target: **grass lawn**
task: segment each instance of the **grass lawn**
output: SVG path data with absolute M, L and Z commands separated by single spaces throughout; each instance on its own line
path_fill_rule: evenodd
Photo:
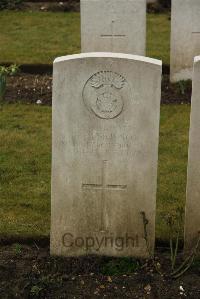
M 9 236 L 13 235 L 30 236 L 48 235 L 50 227 L 50 184 L 51 144 L 51 107 L 43 106 L 16 104 L 5 105 L 1 108 L 0 129 L 0 147 L 1 147 L 0 160 L 0 233 Z M 161 117 L 159 159 L 158 184 L 157 207 L 157 225 L 156 234 L 157 238 L 165 239 L 167 236 L 167 228 L 166 224 L 163 220 L 163 216 L 170 214 L 175 214 L 179 208 L 183 209 L 185 201 L 186 173 L 189 119 L 190 106 L 186 105 L 167 105 L 161 107 Z
M 80 52 L 80 13 L 63 13 L 41 12 L 8 12 L 4 11 L 0 13 L 0 63 L 7 62 L 11 62 L 19 64 L 33 64 L 38 63 L 51 64 L 55 57 Z M 167 14 L 147 14 L 147 56 L 155 58 L 162 59 L 164 64 L 169 64 L 169 50 L 170 28 L 170 21 Z
M 50 175 L 51 153 L 51 108 L 47 107 L 40 107 L 33 105 L 8 105 L 1 108 L 0 133 L 0 207 L 0 233 L 5 233 L 7 236 L 12 235 L 47 235 L 49 231 L 50 217 Z

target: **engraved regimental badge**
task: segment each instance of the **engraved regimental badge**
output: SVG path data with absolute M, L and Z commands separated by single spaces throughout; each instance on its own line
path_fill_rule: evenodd
M 126 81 L 124 77 L 116 73 L 109 71 L 101 71 L 96 73 L 91 77 L 89 79 L 86 83 L 83 90 L 83 98 L 84 102 L 88 109 L 94 113 L 94 114 L 100 118 L 107 119 L 111 119 L 116 117 L 122 112 L 124 104 L 122 92 L 121 91 L 124 87 Z

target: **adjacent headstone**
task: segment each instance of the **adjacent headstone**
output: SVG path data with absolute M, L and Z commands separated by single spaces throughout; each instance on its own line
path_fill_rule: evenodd
M 81 0 L 81 52 L 106 52 L 127 53 L 141 55 L 145 56 L 146 46 L 146 0 Z
M 188 167 L 187 190 L 186 211 L 185 226 L 185 251 L 188 251 L 194 248 L 196 244 L 199 237 L 200 231 L 200 175 L 200 160 L 199 156 L 200 150 L 200 98 L 200 56 L 195 57 L 194 63 L 193 84 L 192 100 L 190 129 L 189 148 Z
M 193 61 L 194 57 L 200 54 L 200 0 L 172 0 L 172 5 L 171 28 L 171 59 L 170 66 L 171 72 L 170 76 L 172 83 L 180 80 L 186 80 L 192 78 L 192 71 Z
M 52 209 L 51 232 L 51 255 L 75 256 L 89 254 L 95 254 L 115 256 L 131 256 L 146 257 L 154 248 L 158 146 L 161 82 L 161 61 L 143 57 L 125 54 L 107 53 L 89 53 L 85 54 L 74 55 L 58 58 L 54 61 L 53 80 L 53 145 L 52 168 Z M 147 251 L 146 241 L 150 244 Z M 144 241 L 146 233 L 148 239 Z

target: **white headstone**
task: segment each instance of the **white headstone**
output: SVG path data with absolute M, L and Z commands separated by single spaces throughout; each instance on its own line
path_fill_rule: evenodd
M 180 80 L 186 80 L 192 78 L 192 70 L 194 57 L 200 54 L 200 0 L 172 0 L 172 5 L 171 28 L 171 56 L 170 67 L 171 71 L 170 78 L 173 83 Z
M 199 236 L 200 230 L 200 174 L 200 159 L 199 155 L 200 151 L 200 95 L 200 56 L 195 57 L 194 65 L 193 82 L 192 101 L 191 112 L 190 127 L 189 148 L 188 167 L 187 190 L 186 211 L 185 226 L 185 250 L 187 251 L 192 249 L 195 245 Z
M 146 0 L 81 0 L 81 52 L 108 52 L 127 53 L 145 56 L 146 48 Z
M 148 219 L 147 232 L 150 246 L 149 250 L 153 252 L 154 247 L 157 170 L 161 81 L 161 61 L 148 58 L 125 54 L 107 53 L 88 53 L 86 54 L 74 55 L 58 58 L 54 61 L 53 86 L 53 146 L 52 169 L 52 211 L 51 234 L 51 254 L 69 256 L 75 256 L 87 254 L 96 254 L 118 256 L 136 256 L 144 257 L 148 255 L 144 234 L 143 219 L 142 215 Z

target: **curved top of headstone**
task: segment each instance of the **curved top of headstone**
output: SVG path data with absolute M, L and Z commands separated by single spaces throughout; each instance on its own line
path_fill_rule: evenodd
M 74 54 L 72 55 L 62 56 L 55 59 L 53 63 L 58 63 L 71 60 L 86 58 L 113 58 L 126 59 L 148 63 L 154 65 L 162 66 L 162 61 L 156 59 L 143 56 L 128 54 L 119 53 L 101 52 L 92 52 L 88 53 Z

